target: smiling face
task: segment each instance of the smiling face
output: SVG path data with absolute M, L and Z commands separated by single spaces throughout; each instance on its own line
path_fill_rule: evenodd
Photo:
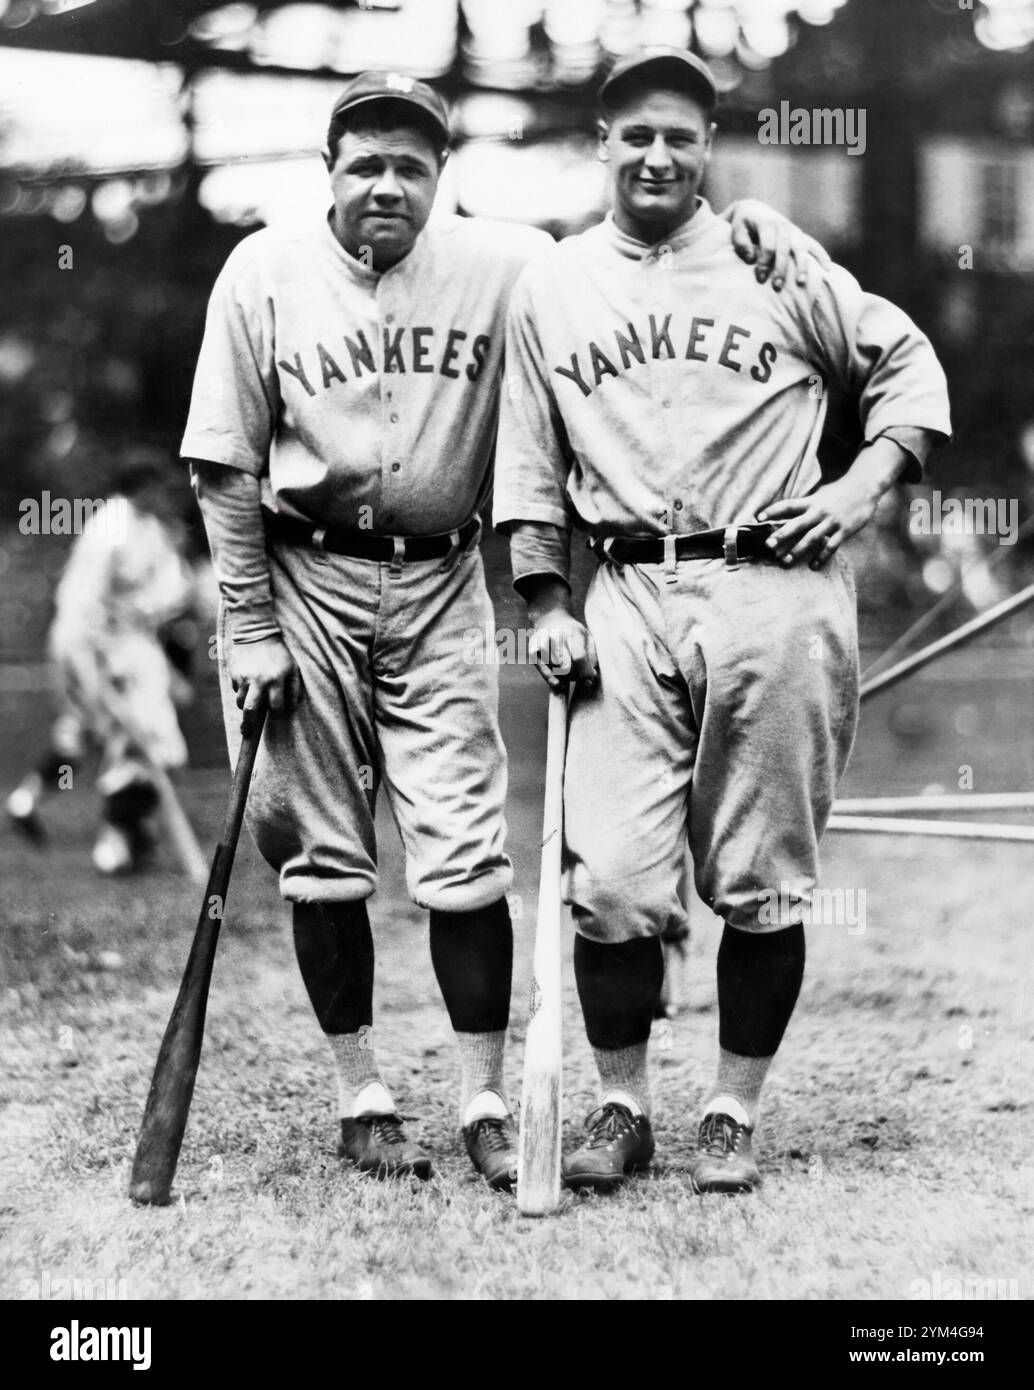
M 706 108 L 684 91 L 656 87 L 630 91 L 622 96 L 610 114 L 610 122 L 600 122 L 600 157 L 612 167 L 615 224 L 624 232 L 650 244 L 664 238 L 693 215 L 699 188 L 709 159 L 714 128 Z
M 373 268 L 382 273 L 407 255 L 428 219 L 438 185 L 441 155 L 430 136 L 413 126 L 402 125 L 387 129 L 358 123 L 342 132 L 332 153 L 325 154 L 334 202 L 333 227 L 336 237 L 352 256 L 372 261 Z

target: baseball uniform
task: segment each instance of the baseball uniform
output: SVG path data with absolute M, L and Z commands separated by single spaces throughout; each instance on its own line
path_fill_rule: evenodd
M 497 675 L 492 665 L 469 663 L 466 636 L 492 623 L 473 519 L 487 496 L 497 420 L 506 303 L 519 270 L 551 240 L 533 229 L 452 216 L 426 226 L 405 258 L 380 275 L 344 250 L 326 222 L 300 232 L 266 229 L 247 237 L 231 255 L 213 290 L 181 453 L 258 476 L 269 531 L 273 605 L 301 674 L 306 697 L 288 719 L 269 721 L 258 763 L 249 814 L 259 847 L 279 873 L 284 897 L 299 903 L 367 898 L 377 885 L 374 798 L 384 782 L 404 842 L 409 890 L 419 905 L 469 911 L 500 899 L 513 875 L 504 847 L 505 758 L 497 723 Z M 401 541 L 394 563 L 329 553 L 318 542 L 326 529 L 402 537 L 452 535 L 452 553 L 443 559 L 405 559 Z M 292 519 L 318 528 L 314 545 L 298 545 L 285 538 Z M 224 710 L 232 743 L 237 712 L 224 674 Z M 233 617 L 223 609 L 222 640 Z
M 537 258 L 518 281 L 511 307 L 495 502 L 495 523 L 504 530 L 517 521 L 583 529 L 593 537 L 673 537 L 752 521 L 767 503 L 808 492 L 821 481 L 816 452 L 826 409 L 825 379 L 834 377 L 858 391 L 866 441 L 897 428 L 949 432 L 943 374 L 926 340 L 904 313 L 867 293 L 839 266 L 820 275 L 814 293 L 789 284 L 780 296 L 764 292 L 732 250 L 722 224 L 702 199 L 694 216 L 660 246 L 649 247 L 618 230 L 612 218 Z M 671 541 L 662 563 L 600 566 L 587 595 L 586 622 L 598 650 L 599 687 L 574 696 L 565 791 L 568 891 L 580 934 L 605 942 L 659 933 L 678 911 L 676 883 L 688 831 L 699 893 L 727 923 L 759 931 L 765 891 L 788 882 L 791 899 L 802 908 L 815 884 L 817 848 L 852 741 L 857 713 L 857 662 L 854 601 L 846 560 L 817 570 L 709 559 L 676 561 Z

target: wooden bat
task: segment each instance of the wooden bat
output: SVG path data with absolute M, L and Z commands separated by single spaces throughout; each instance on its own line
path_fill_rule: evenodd
M 211 976 L 229 881 L 242 824 L 251 777 L 267 711 L 265 702 L 246 713 L 242 723 L 242 742 L 235 768 L 221 836 L 214 853 L 190 953 L 173 1010 L 162 1041 L 150 1087 L 133 1165 L 129 1194 L 136 1204 L 167 1205 L 186 1125 L 200 1059 Z
M 550 692 L 549 703 L 542 850 L 530 1009 L 525 1046 L 518 1152 L 517 1207 L 524 1216 L 543 1216 L 556 1211 L 560 1204 L 561 1152 L 562 1018 L 561 999 L 561 871 L 563 808 L 563 781 L 567 733 L 567 690 Z

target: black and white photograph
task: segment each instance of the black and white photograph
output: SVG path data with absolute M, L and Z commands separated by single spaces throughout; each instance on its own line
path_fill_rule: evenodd
M 744 1305 L 800 1305 L 759 1364 L 789 1374 L 806 1335 L 813 1369 L 914 1362 L 1009 1364 L 1002 1332 L 1034 1294 L 1034 911 L 1034 0 L 0 0 L 0 1293 L 25 1353 L 47 1375 L 187 1368 L 185 1304 L 242 1305 L 229 1359 L 289 1331 L 307 1303 L 691 1301 L 726 1305 L 704 1364 L 739 1355 Z

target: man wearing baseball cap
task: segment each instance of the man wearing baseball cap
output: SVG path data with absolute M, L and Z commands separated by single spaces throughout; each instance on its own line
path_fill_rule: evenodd
M 622 91 L 650 79 L 655 83 L 665 80 L 695 96 L 708 114 L 712 114 L 718 105 L 718 89 L 711 71 L 705 62 L 690 51 L 669 46 L 656 45 L 634 50 L 617 61 L 599 87 L 598 98 L 604 112 L 614 112 Z
M 661 938 L 685 916 L 682 876 L 689 843 L 698 894 L 725 923 L 717 957 L 718 1057 L 714 1081 L 705 1093 L 691 1176 L 699 1192 L 748 1192 L 761 1181 L 752 1146 L 764 1082 L 799 998 L 820 841 L 852 743 L 859 707 L 854 587 L 839 547 L 871 520 L 880 497 L 900 479 L 918 480 L 928 451 L 951 433 L 945 378 L 928 339 L 901 310 L 861 288 L 839 265 L 818 268 L 810 291 L 791 283 L 780 296 L 762 290 L 730 248 L 727 229 L 700 194 L 713 143 L 716 87 L 706 67 L 690 53 L 647 49 L 619 63 L 601 88 L 600 154 L 611 170 L 612 211 L 602 224 L 563 241 L 526 268 L 511 295 L 495 497 L 495 524 L 510 534 L 515 586 L 527 599 L 540 668 L 551 685 L 574 680 L 564 786 L 567 893 L 575 918 L 574 973 L 601 1089 L 582 1142 L 563 1162 L 567 1185 L 608 1191 L 650 1165 L 654 1152 L 647 1048 L 663 977 Z M 844 477 L 824 481 L 817 456 L 830 381 L 855 395 L 865 442 Z M 585 624 L 571 614 L 569 547 L 573 528 L 587 533 L 599 564 L 585 599 Z
M 374 813 L 378 790 L 386 792 L 403 841 L 409 894 L 430 916 L 430 955 L 456 1037 L 461 1069 L 458 1121 L 472 1163 L 494 1189 L 513 1185 L 517 1143 L 502 1070 L 511 988 L 512 933 L 507 901 L 513 870 L 504 848 L 506 763 L 498 726 L 497 667 L 469 661 L 469 637 L 493 620 L 478 547 L 479 515 L 489 489 L 503 366 L 504 317 L 512 286 L 525 264 L 552 244 L 536 229 L 456 215 L 428 222 L 449 139 L 448 114 L 433 88 L 402 74 L 367 71 L 349 82 L 333 107 L 325 152 L 333 203 L 326 220 L 300 230 L 264 229 L 245 238 L 231 254 L 212 292 L 182 452 L 191 465 L 221 587 L 220 666 L 228 740 L 236 744 L 237 710 L 268 697 L 270 709 L 249 806 L 250 825 L 292 908 L 295 947 L 304 982 L 335 1059 L 342 1156 L 365 1172 L 429 1176 L 431 1157 L 408 1138 L 377 1062 L 373 1036 L 374 949 L 366 903 L 378 885 Z

